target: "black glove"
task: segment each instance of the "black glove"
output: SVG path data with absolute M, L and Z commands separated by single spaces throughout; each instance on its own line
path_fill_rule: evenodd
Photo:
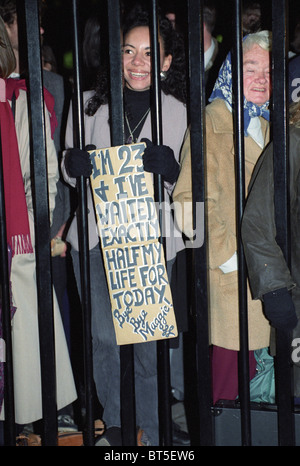
M 89 145 L 85 147 L 85 151 L 77 148 L 68 149 L 65 158 L 65 167 L 67 172 L 70 177 L 76 178 L 82 176 L 88 178 L 92 173 L 93 168 L 91 163 L 89 153 L 86 151 L 91 150 L 97 148 L 93 145 Z
M 164 145 L 155 145 L 148 139 L 145 138 L 140 141 L 145 142 L 147 146 L 145 149 L 143 157 L 144 170 L 150 172 L 162 175 L 165 180 L 173 184 L 177 179 L 180 171 L 180 167 L 175 158 L 173 150 L 169 147 Z
M 85 150 L 88 151 L 96 150 L 96 146 L 93 144 L 89 144 L 85 146 Z
M 291 330 L 296 327 L 298 320 L 296 315 L 295 308 L 292 298 L 287 288 L 282 288 L 265 294 L 263 295 L 265 315 L 270 321 L 272 326 L 278 329 Z

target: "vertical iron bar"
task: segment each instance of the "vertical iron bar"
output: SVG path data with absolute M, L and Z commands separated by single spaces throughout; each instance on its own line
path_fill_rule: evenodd
M 236 212 L 238 260 L 239 315 L 240 349 L 238 356 L 239 390 L 239 396 L 241 411 L 241 425 L 242 445 L 247 446 L 251 446 L 251 427 L 250 404 L 249 369 L 248 321 L 247 290 L 246 270 L 245 261 L 240 232 L 240 228 L 245 202 L 245 158 L 244 147 L 243 92 L 243 78 L 242 71 L 243 63 L 242 40 L 241 9 L 241 1 L 235 0 L 234 10 L 235 16 L 235 33 L 233 51 L 233 68 L 232 72 L 233 82 L 233 88 L 236 104 L 234 108 L 234 129 L 235 143 L 236 165 Z
M 108 0 L 107 4 L 108 14 L 109 40 L 109 52 L 110 60 L 109 64 L 110 68 L 110 81 L 111 89 L 110 93 L 111 105 L 110 111 L 111 123 L 111 137 L 113 145 L 120 145 L 124 144 L 124 120 L 123 99 L 122 68 L 122 62 L 121 45 L 122 39 L 121 35 L 120 10 L 119 0 Z
M 81 298 L 83 317 L 84 339 L 84 365 L 86 414 L 84 444 L 88 446 L 94 445 L 94 425 L 93 402 L 93 379 L 92 346 L 91 321 L 90 271 L 89 255 L 87 193 L 87 187 L 85 178 L 81 176 L 77 180 L 77 187 L 79 203 L 78 231 L 79 235 L 79 245 L 81 276 Z M 74 89 L 73 104 L 74 110 L 73 114 L 75 131 L 74 138 L 75 146 L 83 150 L 85 146 L 84 129 L 84 118 L 82 86 L 81 67 L 81 60 L 79 30 L 78 7 L 78 0 L 72 0 L 73 27 L 74 51 Z
M 44 114 L 43 83 L 41 66 L 40 34 L 38 0 L 25 0 L 25 14 L 29 79 L 29 95 L 30 101 L 29 110 L 30 116 L 31 156 L 33 183 L 33 198 L 35 225 L 35 240 L 38 311 L 40 340 L 41 372 L 43 411 L 43 427 L 42 442 L 44 446 L 53 446 L 57 444 L 56 386 L 54 334 L 53 305 L 51 267 L 50 237 L 48 191 L 46 145 L 44 127 L 45 119 Z
M 14 391 L 13 378 L 13 366 L 12 347 L 11 324 L 10 297 L 10 279 L 8 263 L 8 254 L 6 230 L 5 200 L 4 193 L 4 181 L 3 172 L 2 153 L 1 134 L 0 136 L 0 233 L 1 263 L 1 312 L 2 338 L 5 343 L 5 349 L 3 349 L 3 355 L 5 355 L 4 372 L 4 399 L 2 409 L 5 407 L 5 430 L 4 435 L 5 445 L 14 446 L 16 442 L 15 421 Z
M 122 76 L 121 41 L 120 9 L 119 0 L 108 0 L 107 4 L 108 8 L 109 45 L 111 100 L 110 114 L 111 128 L 111 137 L 113 146 L 123 145 L 124 141 L 124 122 L 123 99 Z M 122 440 L 124 446 L 136 446 L 135 403 L 134 368 L 134 345 L 124 345 L 120 347 L 120 382 L 121 412 Z
M 151 23 L 150 34 L 151 38 L 152 68 L 152 104 L 151 108 L 152 126 L 152 135 L 153 143 L 159 145 L 163 143 L 161 106 L 160 65 L 159 35 L 158 26 L 158 6 L 156 0 L 152 0 L 151 9 Z M 171 396 L 170 373 L 169 340 L 162 340 L 157 342 L 158 378 L 159 410 L 162 427 L 161 431 L 162 437 L 162 445 L 167 446 L 172 445 L 172 422 L 170 394 Z M 155 200 L 159 202 L 159 206 L 163 206 L 164 198 L 164 187 L 161 175 L 154 175 L 155 191 Z M 159 215 L 159 225 L 163 226 L 163 209 L 159 208 L 158 217 Z M 160 240 L 166 254 L 165 238 L 161 235 Z M 166 260 L 168 259 L 165 254 Z
M 203 22 L 203 2 L 199 0 L 188 0 L 188 32 L 189 54 L 189 78 L 190 94 L 189 98 L 192 176 L 193 213 L 194 230 L 196 230 L 196 206 L 205 201 L 205 149 L 206 145 L 205 134 L 205 102 L 204 69 Z M 212 400 L 211 395 L 211 382 L 208 319 L 208 299 L 207 295 L 208 285 L 206 240 L 203 245 L 192 250 L 193 256 L 193 291 L 192 302 L 193 314 L 196 320 L 196 347 L 197 369 L 197 385 L 199 404 L 199 439 L 201 447 L 213 445 L 213 421 L 211 409 Z
M 289 171 L 288 156 L 289 150 L 288 127 L 287 70 L 288 48 L 288 3 L 284 0 L 272 0 L 273 59 L 273 129 L 274 149 L 273 153 L 274 161 L 274 195 L 277 241 L 281 248 L 288 264 L 290 264 L 289 200 L 289 179 Z M 276 333 L 276 355 L 275 360 L 276 390 L 278 409 L 278 440 L 280 446 L 290 446 L 295 445 L 295 430 L 293 412 L 293 390 L 290 349 L 291 341 L 291 335 L 279 330 Z

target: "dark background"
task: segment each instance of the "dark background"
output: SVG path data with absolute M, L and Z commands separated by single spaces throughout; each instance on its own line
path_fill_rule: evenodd
M 73 34 L 72 23 L 72 0 L 46 0 L 47 8 L 44 15 L 43 22 L 43 26 L 45 30 L 44 37 L 44 42 L 52 47 L 58 64 L 58 71 L 60 74 L 67 75 L 71 73 L 70 62 L 72 47 Z M 85 22 L 89 16 L 96 14 L 99 16 L 102 25 L 101 32 L 102 36 L 101 45 L 103 49 L 107 48 L 107 17 L 106 8 L 107 0 L 78 0 L 78 15 L 80 19 L 80 29 L 82 36 Z M 215 36 L 221 35 L 225 44 L 230 44 L 233 18 L 233 0 L 216 0 L 215 3 L 218 11 L 217 22 L 214 33 Z M 300 0 L 289 0 L 289 37 L 291 38 L 296 24 L 300 19 Z M 262 0 L 263 20 L 263 29 L 272 29 L 272 23 L 271 0 Z M 186 18 L 186 10 L 187 0 L 174 0 L 174 4 L 179 14 L 181 25 L 184 29 L 187 23 Z M 124 5 L 132 3 L 132 0 L 124 0 Z M 163 5 L 165 0 L 161 0 Z

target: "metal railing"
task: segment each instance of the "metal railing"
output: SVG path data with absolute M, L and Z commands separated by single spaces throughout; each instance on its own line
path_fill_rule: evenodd
M 51 263 L 48 207 L 43 105 L 43 85 L 37 0 L 24 0 L 24 18 L 27 32 L 28 80 L 30 103 L 32 175 L 35 194 L 34 212 L 35 219 L 38 296 L 39 308 L 43 307 L 43 312 L 39 312 L 43 405 L 43 445 L 57 445 L 54 342 L 51 282 Z M 240 327 L 240 341 L 239 364 L 240 378 L 239 397 L 241 445 L 251 445 L 253 433 L 249 388 L 247 302 L 245 289 L 246 271 L 239 231 L 245 200 L 243 124 L 242 103 L 242 62 L 241 49 L 242 37 L 241 14 L 242 1 L 234 0 L 230 3 L 234 17 L 233 52 L 235 59 L 233 67 L 234 89 L 237 104 L 234 116 L 235 134 L 237 200 L 236 211 L 238 228 Z M 286 213 L 277 217 L 280 245 L 288 259 L 287 169 L 286 162 L 288 148 L 287 85 L 288 1 L 283 0 L 272 0 L 273 46 L 273 97 L 272 120 L 274 147 L 276 199 L 276 210 Z M 216 410 L 211 404 L 211 383 L 208 329 L 207 271 L 206 242 L 202 246 L 192 250 L 193 285 L 192 290 L 192 313 L 195 325 L 195 344 L 193 350 L 196 362 L 196 393 L 198 421 L 194 434 L 196 445 L 215 445 L 214 427 Z M 191 143 L 194 205 L 205 200 L 205 114 L 203 40 L 203 2 L 199 0 L 186 0 L 186 13 L 189 72 L 189 95 L 188 108 L 191 133 Z M 92 364 L 88 241 L 86 195 L 86 183 L 80 178 L 78 192 L 80 210 L 79 221 L 82 280 L 82 309 L 84 332 L 85 397 L 87 410 L 85 436 L 85 446 L 94 444 L 92 393 Z M 0 172 L 1 280 L 2 292 L 3 330 L 6 343 L 5 404 L 6 419 L 4 423 L 5 445 L 15 445 L 13 386 L 13 372 L 11 352 L 7 255 L 2 174 Z M 276 370 L 278 445 L 295 445 L 295 417 L 292 400 L 292 377 L 290 363 L 290 339 L 277 331 L 276 343 L 277 347 Z M 123 114 L 122 73 L 120 49 L 120 6 L 118 0 L 107 0 L 111 81 L 111 125 L 113 146 L 123 144 Z M 121 386 L 122 428 L 124 445 L 134 446 L 136 441 L 136 427 L 135 423 L 133 345 L 121 346 Z M 73 27 L 74 89 L 73 95 L 74 109 L 74 146 L 85 148 L 82 99 L 80 36 L 78 25 L 78 0 L 68 2 L 72 18 Z M 159 341 L 157 348 L 164 366 L 159 369 L 160 396 L 162 435 L 162 445 L 172 445 L 172 424 L 170 404 L 169 354 L 168 343 Z M 153 74 L 155 105 L 154 139 L 158 144 L 162 143 L 159 90 L 159 70 L 157 66 L 157 0 L 148 0 L 152 10 Z

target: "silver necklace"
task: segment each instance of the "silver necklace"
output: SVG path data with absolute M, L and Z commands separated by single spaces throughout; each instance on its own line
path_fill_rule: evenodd
M 148 108 L 144 115 L 142 117 L 133 130 L 132 131 L 128 120 L 127 113 L 126 111 L 125 114 L 125 118 L 126 122 L 129 132 L 130 135 L 126 143 L 128 144 L 130 144 L 137 141 L 134 141 L 134 137 L 133 134 L 135 131 L 146 117 L 148 114 L 150 110 L 150 108 Z

